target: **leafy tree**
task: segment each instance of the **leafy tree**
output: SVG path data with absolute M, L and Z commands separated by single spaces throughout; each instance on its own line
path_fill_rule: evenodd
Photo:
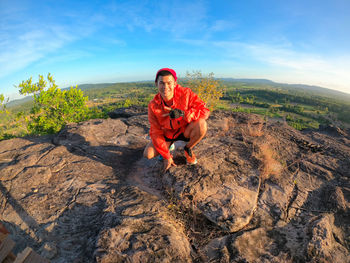
M 194 71 L 191 73 L 187 72 L 186 76 L 187 84 L 207 105 L 210 110 L 213 110 L 219 101 L 220 97 L 222 97 L 224 92 L 224 88 L 220 81 L 214 78 L 214 73 L 210 73 L 207 75 L 202 75 L 201 71 Z
M 6 131 L 7 127 L 6 121 L 4 121 L 8 116 L 9 112 L 7 111 L 6 104 L 7 103 L 9 99 L 7 97 L 7 100 L 3 94 L 0 94 L 0 115 L 1 119 L 0 128 L 0 140 L 5 139 L 6 139 L 8 135 L 7 135 Z
M 61 130 L 67 123 L 83 121 L 88 118 L 88 108 L 86 104 L 88 97 L 84 96 L 82 91 L 76 86 L 75 88 L 72 87 L 68 90 L 63 90 L 59 89 L 50 73 L 49 73 L 46 81 L 42 75 L 39 75 L 39 79 L 37 83 L 33 83 L 31 78 L 19 84 L 20 94 L 26 95 L 27 94 L 33 94 L 34 100 L 34 104 L 31 110 L 31 115 L 28 119 L 28 130 L 34 134 L 42 134 L 55 133 Z
M 240 103 L 244 102 L 244 99 L 239 92 L 236 92 L 232 97 L 232 102 Z
M 3 113 L 8 113 L 7 109 L 6 108 L 6 103 L 7 103 L 9 99 L 7 98 L 6 100 L 3 94 L 0 94 L 0 114 Z

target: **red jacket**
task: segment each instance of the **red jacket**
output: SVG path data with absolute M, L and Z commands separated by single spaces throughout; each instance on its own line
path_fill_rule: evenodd
M 190 122 L 198 120 L 200 118 L 207 119 L 209 116 L 209 109 L 205 107 L 205 103 L 189 88 L 183 87 L 177 84 L 174 90 L 173 105 L 170 107 L 174 109 L 176 108 L 184 111 L 184 116 L 177 119 L 172 119 L 168 116 L 162 116 L 165 114 L 170 112 L 164 109 L 164 102 L 160 94 L 156 94 L 152 101 L 148 104 L 148 116 L 150 124 L 150 136 L 155 149 L 166 159 L 170 159 L 171 156 L 166 143 L 164 136 L 170 139 L 175 138 L 185 131 L 185 129 Z

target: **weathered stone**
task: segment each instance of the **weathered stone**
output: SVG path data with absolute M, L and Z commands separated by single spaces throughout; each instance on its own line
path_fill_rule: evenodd
M 315 221 L 310 223 L 309 228 L 308 227 L 310 239 L 306 246 L 306 252 L 308 257 L 314 261 L 317 259 L 317 262 L 350 262 L 349 251 L 340 243 L 341 241 L 337 238 L 338 240 L 335 239 L 336 235 L 335 232 L 336 232 L 334 224 L 334 215 L 327 215 Z
M 321 130 L 296 131 L 284 124 L 265 122 L 257 116 L 241 113 L 214 111 L 208 121 L 208 135 L 193 149 L 199 161 L 196 166 L 186 166 L 183 154 L 184 143 L 176 142 L 176 149 L 173 153 L 177 166 L 163 173 L 162 164 L 158 159 L 147 160 L 142 157 L 143 149 L 149 140 L 148 131 L 147 108 L 120 110 L 131 113 L 117 119 L 95 120 L 69 125 L 58 134 L 50 136 L 19 138 L 0 142 L 0 219 L 11 233 L 11 237 L 16 243 L 15 254 L 29 246 L 52 262 L 251 262 L 349 262 L 350 232 L 350 145 L 345 142 L 350 138 L 347 130 L 338 131 L 333 138 L 332 132 Z M 261 176 L 268 159 L 262 159 L 259 146 L 267 144 L 274 160 L 283 168 L 272 176 Z M 313 145 L 319 146 L 315 152 Z
M 134 116 L 142 115 L 147 114 L 147 109 L 143 107 L 135 106 L 130 106 L 132 107 L 124 108 L 119 108 L 113 111 L 108 113 L 109 117 L 113 119 L 122 118 L 128 118 Z

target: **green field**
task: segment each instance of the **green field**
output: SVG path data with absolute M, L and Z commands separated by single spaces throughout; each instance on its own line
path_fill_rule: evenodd
M 225 94 L 220 100 L 216 108 L 225 110 L 252 113 L 262 115 L 270 118 L 283 120 L 293 127 L 300 130 L 307 128 L 312 128 L 317 129 L 320 124 L 334 124 L 341 127 L 350 127 L 350 95 L 348 94 L 312 86 L 279 84 L 263 80 L 240 80 L 224 79 L 220 81 L 225 85 Z M 98 84 L 85 84 L 78 87 L 83 90 L 85 96 L 89 97 L 88 106 L 94 109 L 98 116 L 107 118 L 107 113 L 119 107 L 127 107 L 133 105 L 147 106 L 148 102 L 153 98 L 157 91 L 152 81 L 146 81 L 144 82 L 114 83 Z M 8 103 L 7 107 L 9 114 L 0 113 L 0 140 L 14 137 L 27 135 L 25 124 L 25 118 L 30 115 L 30 110 L 34 102 L 29 98 Z M 186 87 L 186 81 L 179 80 L 180 84 Z
M 287 121 L 290 125 L 299 130 L 307 128 L 318 128 L 320 124 L 334 124 L 338 126 L 344 126 L 348 127 L 350 124 L 350 95 L 336 91 L 319 89 L 313 87 L 309 89 L 309 86 L 302 86 L 296 87 L 272 85 L 264 84 L 260 85 L 256 83 L 233 83 L 227 82 L 226 94 L 222 99 L 232 102 L 236 109 L 234 110 L 266 115 L 270 117 L 281 118 Z

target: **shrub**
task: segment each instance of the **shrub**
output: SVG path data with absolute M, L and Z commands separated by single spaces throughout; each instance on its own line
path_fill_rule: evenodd
M 0 115 L 1 119 L 0 130 L 0 140 L 6 139 L 7 138 L 6 127 L 6 121 L 5 121 L 8 114 L 8 112 L 6 108 L 6 104 L 8 101 L 8 99 L 5 99 L 4 95 L 2 94 L 0 94 Z
M 7 103 L 9 99 L 7 98 L 6 100 L 3 94 L 0 94 L 0 114 L 5 113 L 5 114 L 7 113 L 6 104 Z
M 31 115 L 28 119 L 28 130 L 33 134 L 42 134 L 55 133 L 59 131 L 68 123 L 81 121 L 88 118 L 88 107 L 85 105 L 88 98 L 84 96 L 82 91 L 76 87 L 72 87 L 68 90 L 62 90 L 58 88 L 52 76 L 49 73 L 47 77 L 48 83 L 42 75 L 39 75 L 39 81 L 33 84 L 31 78 L 19 84 L 20 92 L 22 94 L 34 94 L 34 104 L 31 110 Z M 46 91 L 47 85 L 48 84 L 50 85 Z
M 214 109 L 218 103 L 220 98 L 222 97 L 224 92 L 224 88 L 220 81 L 214 78 L 214 73 L 210 73 L 206 76 L 202 75 L 201 71 L 194 71 L 191 73 L 187 72 L 186 77 L 187 84 L 207 105 L 210 110 Z

